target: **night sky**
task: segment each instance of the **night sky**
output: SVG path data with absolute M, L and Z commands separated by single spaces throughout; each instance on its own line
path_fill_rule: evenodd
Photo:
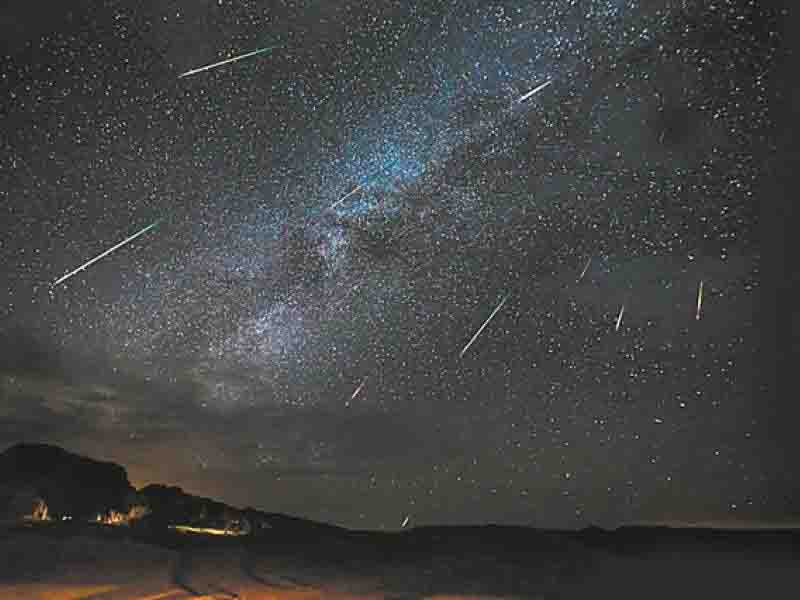
M 228 502 L 360 528 L 398 528 L 408 515 L 409 525 L 494 522 L 554 528 L 641 522 L 786 522 L 800 519 L 800 486 L 796 475 L 798 395 L 791 381 L 793 326 L 786 291 L 788 216 L 795 193 L 788 163 L 792 76 L 789 14 L 776 3 L 724 0 L 558 0 L 452 1 L 10 0 L 0 10 L 0 449 L 18 441 L 44 441 L 125 465 L 135 486 L 158 481 Z M 145 233 L 57 285 L 56 280 L 153 223 Z M 272 48 L 255 56 L 182 77 L 185 72 L 262 48 Z

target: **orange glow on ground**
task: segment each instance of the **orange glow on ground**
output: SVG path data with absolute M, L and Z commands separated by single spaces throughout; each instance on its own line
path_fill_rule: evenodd
M 31 584 L 0 586 L 0 598 L 13 598 L 17 600 L 92 600 L 99 597 L 106 598 L 118 598 L 126 600 L 231 600 L 235 598 L 251 600 L 319 600 L 325 598 L 336 600 L 384 600 L 388 597 L 379 592 L 371 593 L 358 593 L 336 590 L 312 588 L 303 588 L 289 589 L 247 585 L 238 587 L 235 592 L 221 590 L 209 593 L 195 594 L 174 585 L 156 593 L 136 591 L 135 586 L 126 585 L 52 584 Z M 436 600 L 456 600 L 460 598 L 464 600 L 477 600 L 477 596 L 436 596 Z
M 107 594 L 117 590 L 118 586 L 114 585 L 50 584 L 23 584 L 9 585 L 0 587 L 1 598 L 13 598 L 17 600 L 83 600 L 99 594 Z
M 222 529 L 185 526 L 177 525 L 171 525 L 169 528 L 182 533 L 191 533 L 211 535 L 229 536 L 244 535 L 243 533 L 234 532 Z

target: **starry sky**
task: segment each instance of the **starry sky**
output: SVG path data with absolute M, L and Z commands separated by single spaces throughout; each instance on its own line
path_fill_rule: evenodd
M 796 522 L 800 515 L 800 490 L 789 459 L 800 449 L 791 421 L 799 417 L 791 345 L 800 326 L 786 297 L 793 175 L 788 161 L 792 119 L 789 8 L 778 2 L 673 0 L 369 0 L 118 0 L 53 2 L 10 0 L 0 10 L 0 446 L 38 440 L 125 465 L 135 486 L 157 481 L 232 503 L 360 528 L 397 529 L 407 515 L 410 525 L 495 522 L 561 528 L 641 522 Z M 154 222 L 150 230 L 55 286 L 56 280 Z M 181 77 L 189 71 L 266 47 L 262 54 Z

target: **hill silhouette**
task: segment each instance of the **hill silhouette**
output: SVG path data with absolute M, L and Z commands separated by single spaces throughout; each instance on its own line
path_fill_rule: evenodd
M 52 517 L 68 516 L 80 519 L 92 518 L 110 511 L 123 511 L 135 490 L 128 480 L 126 469 L 114 463 L 98 461 L 69 452 L 57 446 L 42 444 L 17 444 L 0 453 L 0 502 L 7 505 L 0 504 L 0 514 L 7 514 L 9 501 L 17 500 L 21 495 L 30 495 L 44 500 Z
M 47 504 L 51 519 L 42 523 L 0 524 L 0 597 L 136 600 L 151 598 L 186 600 L 193 598 L 366 598 L 583 598 L 593 596 L 631 598 L 717 597 L 750 599 L 769 586 L 782 590 L 794 585 L 800 562 L 800 539 L 796 531 L 738 531 L 638 526 L 609 531 L 594 527 L 581 531 L 540 530 L 513 526 L 428 526 L 392 533 L 348 530 L 287 515 L 236 508 L 214 500 L 185 493 L 180 487 L 152 484 L 137 491 L 130 485 L 124 467 L 79 456 L 56 446 L 19 443 L 0 454 L 0 513 L 18 518 L 35 506 Z M 113 511 L 131 511 L 134 505 L 147 508 L 127 528 L 86 522 Z M 74 518 L 66 523 L 59 519 L 68 514 Z M 217 532 L 248 535 L 210 535 Z M 126 521 L 103 521 L 117 525 Z
M 45 503 L 49 520 L 96 520 L 98 515 L 128 514 L 136 507 L 144 508 L 137 520 L 137 525 L 159 530 L 175 525 L 190 526 L 198 528 L 234 528 L 239 533 L 255 533 L 267 529 L 296 531 L 302 529 L 310 532 L 337 531 L 337 527 L 277 513 L 267 513 L 252 508 L 240 509 L 215 500 L 187 493 L 179 487 L 154 483 L 137 490 L 130 483 L 125 468 L 113 462 L 99 461 L 76 454 L 54 445 L 19 443 L 0 453 L 0 520 L 15 521 L 31 515 L 40 500 Z

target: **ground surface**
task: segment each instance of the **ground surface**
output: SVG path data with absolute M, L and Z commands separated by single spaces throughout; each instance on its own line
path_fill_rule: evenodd
M 259 540 L 217 539 L 188 535 L 160 538 L 105 531 L 96 527 L 66 530 L 26 528 L 0 530 L 0 598 L 26 600 L 130 600 L 238 599 L 247 600 L 371 599 L 584 598 L 592 597 L 669 599 L 680 598 L 795 598 L 800 588 L 800 535 L 793 533 L 712 534 L 700 532 L 573 535 L 525 530 L 461 529 L 413 532 L 400 535 L 343 535 L 317 538 L 288 536 L 285 532 Z

